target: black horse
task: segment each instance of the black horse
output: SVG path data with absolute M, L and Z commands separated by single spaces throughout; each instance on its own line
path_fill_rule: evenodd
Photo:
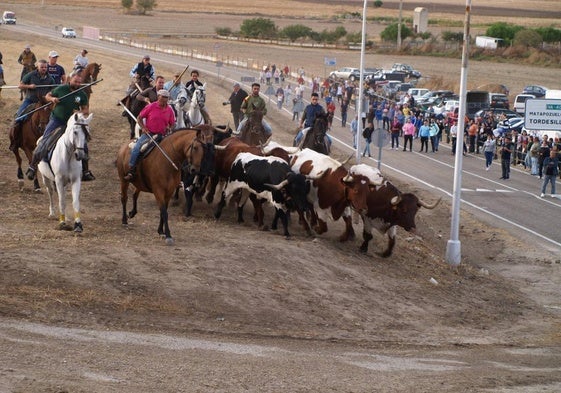
M 330 151 L 330 147 L 331 143 L 327 135 L 328 126 L 329 122 L 329 113 L 322 113 L 317 115 L 316 116 L 313 125 L 307 132 L 302 141 L 300 145 L 300 149 L 308 148 L 317 152 L 324 154 L 329 155 Z

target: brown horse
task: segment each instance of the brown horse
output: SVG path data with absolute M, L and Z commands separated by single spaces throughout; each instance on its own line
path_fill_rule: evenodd
M 51 104 L 34 112 L 22 121 L 20 127 L 20 138 L 15 138 L 12 132 L 10 135 L 10 141 L 12 146 L 14 146 L 13 152 L 15 156 L 18 165 L 17 174 L 18 182 L 20 190 L 22 190 L 24 185 L 24 175 L 21 167 L 22 159 L 18 149 L 22 149 L 26 156 L 29 164 L 31 163 L 33 152 L 36 146 L 37 141 L 42 134 L 48 122 L 51 111 Z M 31 105 L 32 109 L 37 109 L 46 104 L 43 98 L 37 104 Z M 38 192 L 41 191 L 37 177 L 34 178 L 34 191 Z
M 87 84 L 97 81 L 98 76 L 101 69 L 101 64 L 96 63 L 90 63 L 83 69 L 81 74 L 82 76 L 82 83 Z M 92 92 L 91 86 L 89 86 L 84 90 L 88 97 L 88 100 Z
M 244 126 L 240 131 L 238 138 L 243 142 L 251 146 L 263 145 L 269 137 L 266 135 L 265 130 L 262 123 L 263 117 L 263 112 L 260 110 L 255 108 L 250 114 Z
M 129 182 L 125 181 L 124 177 L 129 169 L 130 148 L 128 142 L 121 147 L 118 154 L 116 163 L 121 185 L 122 225 L 128 225 L 128 218 L 134 217 L 137 213 L 137 200 L 141 191 L 153 193 L 160 209 L 160 220 L 158 228 L 158 233 L 165 238 L 167 244 L 174 244 L 170 232 L 168 222 L 168 208 L 169 202 L 181 180 L 181 167 L 185 161 L 188 165 L 187 169 L 191 174 L 199 173 L 202 167 L 214 161 L 213 147 L 212 140 L 214 136 L 212 130 L 208 128 L 203 130 L 185 130 L 177 131 L 163 139 L 159 145 L 170 159 L 166 158 L 160 149 L 156 148 L 146 157 L 139 161 L 135 180 L 131 183 L 135 188 L 133 195 L 133 207 L 127 216 L 126 207 Z

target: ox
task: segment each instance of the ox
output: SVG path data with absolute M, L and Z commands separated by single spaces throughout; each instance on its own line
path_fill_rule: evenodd
M 441 198 L 431 205 L 427 204 L 411 193 L 401 193 L 395 186 L 385 179 L 384 179 L 379 170 L 364 164 L 351 166 L 349 173 L 353 176 L 360 175 L 366 176 L 374 186 L 368 194 L 367 199 L 368 208 L 366 212 L 361 213 L 363 224 L 363 242 L 360 247 L 360 251 L 364 253 L 368 252 L 368 243 L 373 238 L 372 231 L 373 228 L 377 230 L 382 234 L 388 234 L 388 248 L 378 255 L 383 257 L 388 257 L 392 254 L 395 243 L 397 225 L 409 232 L 415 232 L 416 227 L 415 222 L 415 217 L 420 207 L 424 207 L 428 209 L 433 209 L 440 203 Z
M 281 158 L 287 162 L 289 161 L 289 154 L 280 148 L 275 148 L 271 149 L 266 153 L 264 153 L 261 146 L 251 146 L 241 141 L 235 137 L 231 137 L 220 142 L 219 145 L 225 147 L 221 150 L 216 152 L 215 161 L 216 159 L 215 172 L 215 176 L 211 179 L 211 183 L 207 194 L 206 199 L 209 204 L 213 202 L 217 184 L 220 179 L 226 181 L 230 176 L 232 166 L 239 153 L 245 152 L 257 155 L 269 156 L 273 156 Z M 254 219 L 258 224 L 259 227 L 263 227 L 264 212 L 261 205 L 263 201 L 258 200 L 255 195 L 251 194 L 250 197 L 254 207 Z M 239 213 L 238 218 L 238 222 L 243 222 L 243 208 Z
M 222 197 L 215 211 L 215 218 L 219 218 L 222 210 L 226 203 L 236 191 L 241 190 L 242 194 L 240 199 L 237 203 L 239 216 L 248 197 L 252 194 L 271 203 L 275 209 L 275 215 L 271 229 L 276 229 L 279 217 L 283 225 L 285 237 L 289 238 L 288 225 L 288 213 L 292 210 L 304 211 L 307 205 L 306 196 L 308 189 L 305 176 L 292 172 L 288 163 L 281 158 L 269 156 L 265 157 L 247 153 L 240 153 L 234 161 L 227 184 L 222 193 Z
M 330 157 L 307 148 L 291 156 L 291 166 L 293 171 L 306 176 L 312 184 L 307 198 L 309 203 L 313 206 L 311 223 L 316 233 L 321 234 L 327 231 L 327 219 L 337 220 L 342 216 L 346 227 L 344 233 L 338 238 L 341 242 L 356 237 L 352 225 L 351 208 L 360 213 L 368 210 L 366 201 L 369 190 L 369 179 L 362 175 L 351 176 L 342 164 Z M 307 232 L 310 228 L 301 214 L 300 218 Z

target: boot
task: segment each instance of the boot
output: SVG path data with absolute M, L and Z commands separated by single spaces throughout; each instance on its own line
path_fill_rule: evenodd
M 82 181 L 92 181 L 96 179 L 92 172 L 89 169 L 89 160 L 85 159 L 87 160 L 82 160 Z
M 134 180 L 136 172 L 136 165 L 135 165 L 133 166 L 132 166 L 124 177 L 124 180 L 128 182 L 130 182 Z
M 30 165 L 26 173 L 27 178 L 30 180 L 34 180 L 36 175 L 36 171 L 37 165 L 40 160 L 38 156 L 35 151 L 34 151 Z

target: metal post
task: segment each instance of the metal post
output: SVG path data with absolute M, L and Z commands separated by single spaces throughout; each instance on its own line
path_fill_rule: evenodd
M 402 24 L 402 8 L 403 0 L 400 0 L 399 7 L 399 17 L 398 22 L 397 41 L 397 49 L 400 50 L 401 50 L 402 42 L 401 34 Z
M 466 0 L 466 9 L 464 27 L 464 38 L 462 56 L 462 62 L 460 88 L 460 101 L 458 113 L 458 128 L 456 142 L 453 195 L 453 202 L 451 214 L 451 227 L 450 240 L 448 240 L 445 259 L 450 265 L 455 266 L 459 265 L 461 261 L 461 243 L 459 239 L 460 206 L 461 200 L 461 183 L 464 139 L 465 117 L 467 104 L 466 100 L 468 64 L 470 31 L 470 22 L 471 0 Z
M 359 91 L 358 100 L 355 107 L 357 115 L 357 132 L 355 137 L 356 147 L 356 163 L 360 164 L 361 159 L 361 155 L 360 142 L 362 135 L 362 118 L 363 102 L 364 66 L 364 60 L 366 28 L 366 20 L 367 0 L 364 0 L 363 9 L 362 29 L 361 46 L 360 62 L 359 87 Z

